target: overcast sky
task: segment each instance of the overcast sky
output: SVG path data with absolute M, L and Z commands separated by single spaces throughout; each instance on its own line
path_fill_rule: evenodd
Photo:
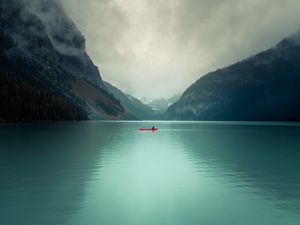
M 103 79 L 108 81 L 125 91 L 138 97 L 148 97 L 155 98 L 168 97 L 181 92 L 203 75 L 208 72 L 235 62 L 272 46 L 285 37 L 300 30 L 300 0 L 294 0 L 147 0 L 61 0 L 66 11 L 86 38 L 87 50 L 94 62 L 99 68 Z

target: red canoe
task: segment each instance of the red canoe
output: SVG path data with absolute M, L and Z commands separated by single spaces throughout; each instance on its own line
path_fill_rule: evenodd
M 157 128 L 139 128 L 140 131 L 156 131 L 159 129 Z

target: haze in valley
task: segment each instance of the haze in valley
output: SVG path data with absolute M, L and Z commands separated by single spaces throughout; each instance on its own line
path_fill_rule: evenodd
M 296 0 L 283 1 L 279 0 L 176 0 L 169 1 L 157 0 L 94 0 L 85 1 L 76 0 L 61 0 L 66 11 L 86 38 L 87 50 L 95 64 L 99 66 L 102 78 L 116 85 L 123 90 L 138 97 L 159 98 L 172 96 L 183 91 L 201 76 L 208 72 L 233 63 L 272 46 L 285 37 L 300 29 L 300 3 Z

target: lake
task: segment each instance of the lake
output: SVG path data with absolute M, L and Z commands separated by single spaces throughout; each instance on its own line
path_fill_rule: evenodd
M 7 225 L 189 225 L 268 225 L 300 225 L 300 123 L 282 123 L 180 122 L 91 122 L 40 124 L 0 125 L 0 224 Z M 156 132 L 143 132 L 137 130 L 141 127 L 151 127 L 154 125 L 160 129 Z

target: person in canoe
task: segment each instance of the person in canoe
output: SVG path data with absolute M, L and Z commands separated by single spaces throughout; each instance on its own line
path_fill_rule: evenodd
M 139 128 L 140 131 L 153 131 L 153 132 L 158 130 L 158 127 L 157 129 L 154 125 L 152 128 Z

